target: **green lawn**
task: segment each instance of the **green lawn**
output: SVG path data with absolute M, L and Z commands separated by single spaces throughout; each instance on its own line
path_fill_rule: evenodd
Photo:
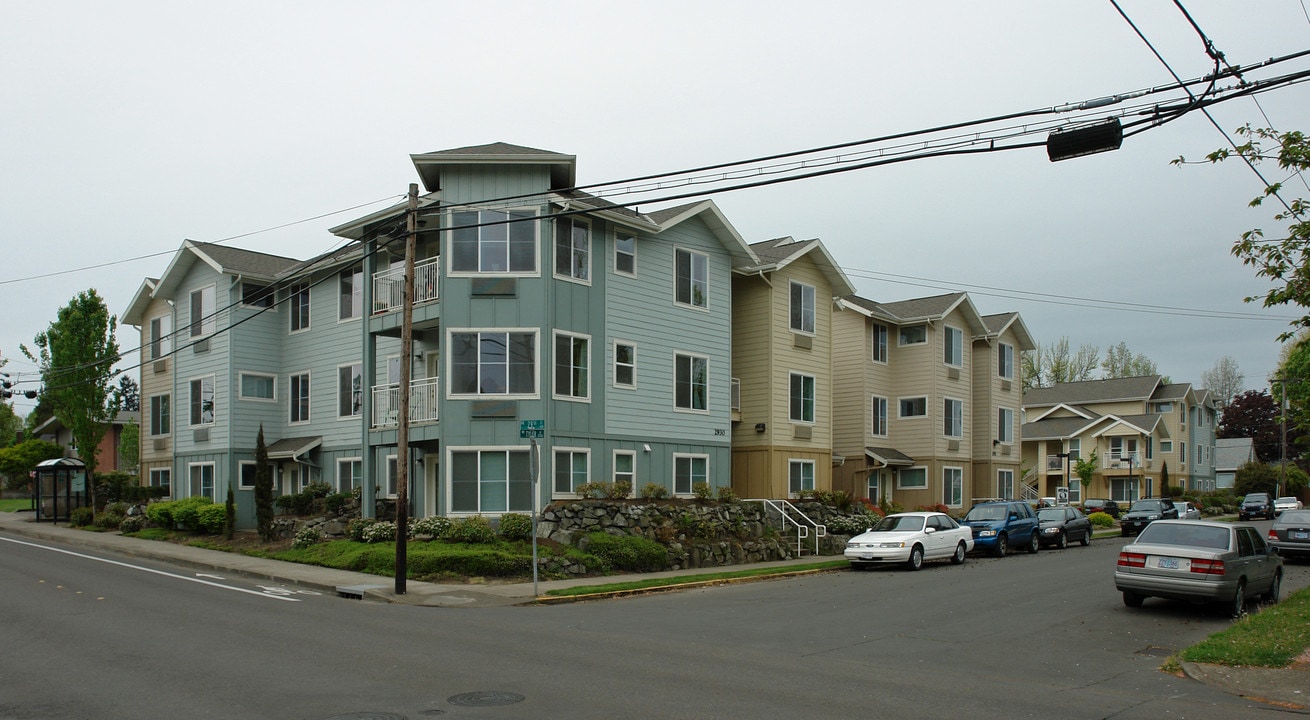
M 24 510 L 29 510 L 33 507 L 30 498 L 20 498 L 18 499 L 0 499 L 0 512 L 10 512 Z
M 1250 614 L 1235 622 L 1228 628 L 1181 652 L 1177 658 L 1184 661 L 1240 666 L 1267 667 L 1287 667 L 1310 646 L 1310 587 L 1289 595 L 1276 605 L 1264 606 L 1259 612 Z

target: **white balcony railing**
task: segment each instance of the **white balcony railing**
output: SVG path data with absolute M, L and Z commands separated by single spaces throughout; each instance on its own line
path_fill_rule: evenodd
M 1142 468 L 1140 453 L 1132 452 L 1109 452 L 1103 458 L 1102 469 L 1119 469 Z
M 409 419 L 412 424 L 438 421 L 439 378 L 428 378 L 414 381 L 411 385 L 409 400 Z M 398 425 L 400 388 L 398 383 L 374 386 L 372 390 L 373 409 L 372 427 L 378 428 Z
M 1059 455 L 1046 455 L 1046 471 L 1063 471 L 1065 466 L 1065 458 Z
M 389 312 L 401 308 L 404 285 L 404 271 L 403 266 L 375 273 L 373 277 L 373 313 Z M 439 299 L 438 298 L 439 258 L 435 258 L 415 264 L 414 305 Z

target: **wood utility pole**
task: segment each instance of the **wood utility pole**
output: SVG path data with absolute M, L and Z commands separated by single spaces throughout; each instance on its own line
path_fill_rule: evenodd
M 407 593 L 407 551 L 409 463 L 410 392 L 413 349 L 413 307 L 418 197 L 418 185 L 412 182 L 408 189 L 407 232 L 405 251 L 404 284 L 402 295 L 402 320 L 401 337 L 402 343 L 398 394 L 397 457 L 397 480 L 395 592 L 398 596 Z

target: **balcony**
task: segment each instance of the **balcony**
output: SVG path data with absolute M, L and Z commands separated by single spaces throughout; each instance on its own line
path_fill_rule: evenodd
M 1102 469 L 1116 469 L 1127 470 L 1131 469 L 1142 468 L 1142 459 L 1140 453 L 1134 452 L 1110 452 L 1102 458 Z
M 1059 455 L 1046 455 L 1046 470 L 1049 472 L 1063 472 L 1065 468 L 1065 458 Z
M 430 423 L 438 420 L 439 378 L 427 378 L 411 382 L 409 401 L 409 419 L 411 423 Z M 398 426 L 400 388 L 398 383 L 374 386 L 372 390 L 373 412 L 371 425 L 374 429 Z
M 399 267 L 375 273 L 373 277 L 373 314 L 385 313 L 400 309 L 402 302 L 404 283 L 404 267 Z M 414 305 L 438 300 L 439 258 L 433 258 L 415 264 L 414 297 Z

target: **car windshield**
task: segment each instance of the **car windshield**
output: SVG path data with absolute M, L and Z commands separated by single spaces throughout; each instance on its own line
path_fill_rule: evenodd
M 1295 524 L 1310 524 L 1310 510 L 1304 511 L 1285 511 L 1278 522 L 1280 525 Z
M 1160 502 L 1156 500 L 1140 500 L 1133 503 L 1130 508 L 1130 512 L 1138 512 L 1142 511 L 1155 512 L 1160 510 Z
M 1278 498 L 1277 502 L 1284 504 L 1293 504 L 1293 505 L 1297 502 L 1297 498 L 1288 496 Z
M 921 516 L 888 516 L 883 519 L 871 530 L 874 532 L 906 532 L 921 531 L 924 526 L 925 518 Z
M 1255 493 L 1245 495 L 1244 502 L 1266 502 L 1268 499 L 1268 495 L 1264 493 Z
M 1042 521 L 1056 521 L 1063 520 L 1066 516 L 1064 508 L 1056 507 L 1054 508 L 1045 508 L 1038 511 L 1038 518 Z
M 1137 541 L 1141 544 L 1153 544 L 1183 546 L 1227 550 L 1229 546 L 1230 529 L 1223 527 L 1214 527 L 1189 524 L 1166 522 L 1150 523 L 1141 533 Z
M 1084 506 L 1089 507 L 1100 507 L 1105 505 L 1105 501 L 1101 500 L 1089 500 L 1084 503 Z
M 988 521 L 994 521 L 1005 520 L 1007 516 L 1006 506 L 1000 505 L 992 506 L 976 506 L 969 511 L 964 519 L 967 521 L 975 520 Z

